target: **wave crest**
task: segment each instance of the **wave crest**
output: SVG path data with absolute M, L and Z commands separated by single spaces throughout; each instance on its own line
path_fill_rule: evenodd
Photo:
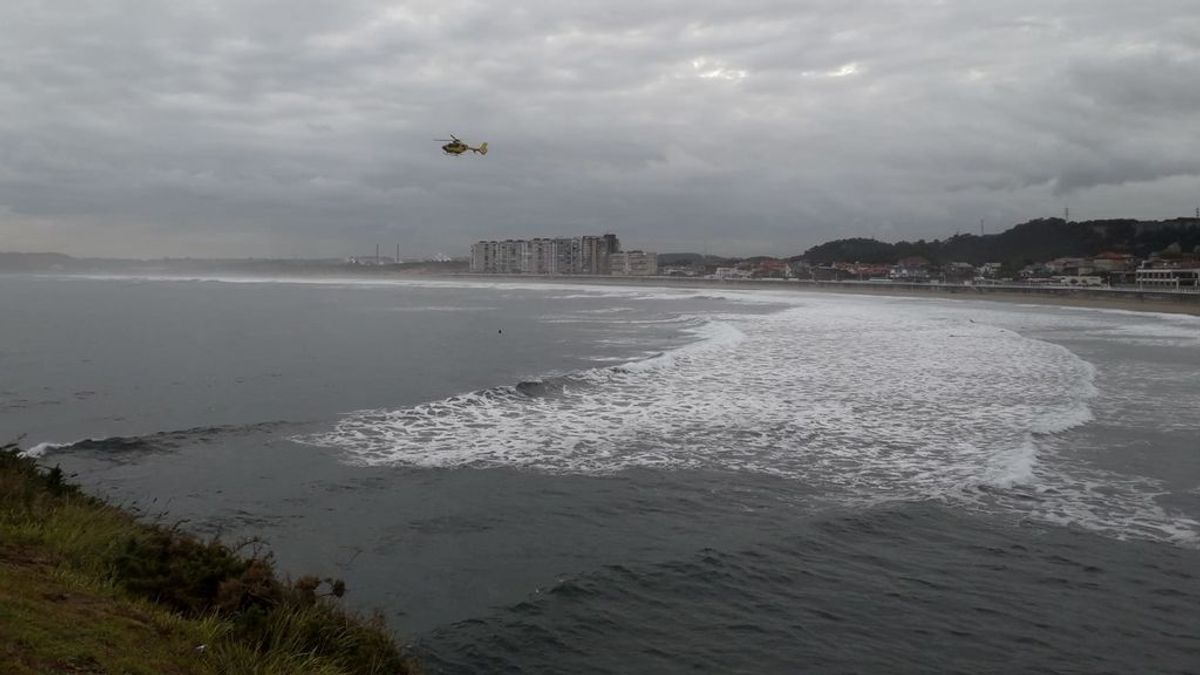
M 555 472 L 607 473 L 633 467 L 657 467 L 753 471 L 813 482 L 860 494 L 919 497 L 986 484 L 1005 487 L 1035 480 L 1038 435 L 1060 432 L 1091 419 L 1087 401 L 1095 393 L 1092 368 L 1066 349 L 991 326 L 913 316 L 911 308 L 851 305 L 814 311 L 801 307 L 773 314 L 710 322 L 692 330 L 697 341 L 641 361 L 463 395 L 400 410 L 362 411 L 346 415 L 329 431 L 300 441 L 342 449 L 352 461 L 367 464 L 401 463 L 427 467 L 512 466 Z

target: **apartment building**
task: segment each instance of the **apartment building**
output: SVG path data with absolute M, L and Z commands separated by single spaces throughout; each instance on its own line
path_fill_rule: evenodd
M 634 251 L 618 252 L 609 255 L 610 274 L 614 276 L 650 276 L 658 274 L 657 253 L 635 250 Z
M 610 275 L 612 256 L 620 252 L 620 241 L 613 233 L 600 236 L 537 238 L 526 240 L 480 241 L 471 246 L 470 269 L 476 273 L 535 274 L 541 275 L 560 274 Z

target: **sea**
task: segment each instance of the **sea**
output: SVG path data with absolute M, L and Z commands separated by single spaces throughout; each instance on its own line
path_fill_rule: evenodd
M 1200 673 L 1200 318 L 1178 315 L 967 300 L 735 289 L 718 284 L 665 288 L 444 278 L 346 279 L 7 276 L 0 277 L 0 440 L 14 440 L 47 466 L 59 465 L 87 488 L 154 520 L 236 544 L 256 537 L 271 548 L 282 571 L 343 578 L 352 608 L 380 612 L 431 673 Z

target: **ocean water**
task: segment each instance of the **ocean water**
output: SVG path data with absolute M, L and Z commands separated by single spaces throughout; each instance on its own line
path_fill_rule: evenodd
M 0 433 L 104 495 L 158 518 L 230 540 L 262 535 L 286 570 L 343 576 L 355 607 L 379 608 L 434 672 L 1200 672 L 1200 319 L 1181 316 L 970 301 L 730 290 L 717 286 L 665 289 L 514 282 L 104 278 L 0 276 Z

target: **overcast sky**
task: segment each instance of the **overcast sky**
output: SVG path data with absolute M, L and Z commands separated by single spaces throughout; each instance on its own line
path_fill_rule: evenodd
M 1161 218 L 1192 214 L 1200 199 L 1200 8 L 1195 0 L 908 0 L 466 1 L 294 0 L 118 1 L 6 0 L 0 4 L 0 250 L 46 250 L 105 256 L 340 256 L 402 246 L 402 255 L 464 254 L 473 239 L 616 231 L 628 249 L 789 255 L 833 237 L 928 238 L 1002 227 L 1071 208 L 1072 218 L 1124 217 Z M 488 156 L 444 157 L 434 140 L 450 134 L 491 145 Z

